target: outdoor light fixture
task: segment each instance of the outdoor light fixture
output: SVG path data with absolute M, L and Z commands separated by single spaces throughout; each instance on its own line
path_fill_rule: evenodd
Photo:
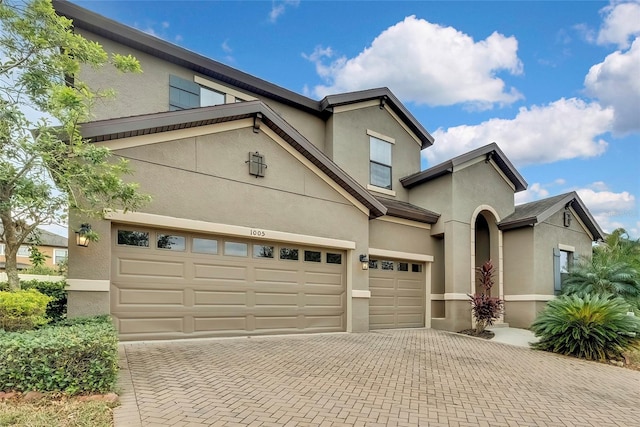
M 84 247 L 88 247 L 89 243 L 89 240 L 88 235 L 91 231 L 91 225 L 87 223 L 83 223 L 80 227 L 80 229 L 76 231 L 75 230 L 76 238 L 76 242 L 78 246 Z
M 362 270 L 368 270 L 369 266 L 369 260 L 367 255 L 366 254 L 362 254 L 359 256 L 359 260 L 362 264 Z

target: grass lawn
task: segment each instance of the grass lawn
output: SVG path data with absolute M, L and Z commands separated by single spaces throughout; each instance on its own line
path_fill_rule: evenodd
M 13 399 L 5 401 L 0 401 L 0 426 L 58 427 L 113 427 L 112 404 L 100 401 L 79 401 L 75 399 L 62 399 L 44 399 L 38 402 L 28 403 Z

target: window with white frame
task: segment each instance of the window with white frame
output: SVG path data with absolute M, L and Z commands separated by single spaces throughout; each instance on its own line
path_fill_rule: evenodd
M 21 245 L 18 250 L 17 255 L 19 257 L 29 257 L 30 253 L 29 246 L 25 245 Z
M 53 261 L 55 265 L 60 264 L 58 263 L 62 262 L 67 259 L 68 255 L 68 250 L 66 249 L 54 249 L 54 257 Z
M 388 142 L 372 136 L 370 136 L 370 184 L 377 187 L 392 190 L 392 144 Z
M 4 255 L 5 254 L 4 249 L 5 251 L 5 247 L 4 244 L 0 244 L 0 255 Z

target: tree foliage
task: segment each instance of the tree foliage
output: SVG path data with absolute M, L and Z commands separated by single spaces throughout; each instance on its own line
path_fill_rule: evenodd
M 86 142 L 81 136 L 79 124 L 90 120 L 91 105 L 96 99 L 114 95 L 110 90 L 94 91 L 78 77 L 82 68 L 114 67 L 114 72 L 141 72 L 140 65 L 133 56 L 110 55 L 97 43 L 86 39 L 72 31 L 72 21 L 56 14 L 49 0 L 10 1 L 0 0 L 0 219 L 2 227 L 0 238 L 5 244 L 6 268 L 12 289 L 19 287 L 16 264 L 16 256 L 19 246 L 29 238 L 40 225 L 66 222 L 68 209 L 78 210 L 82 216 L 99 216 L 106 209 L 135 210 L 149 199 L 137 192 L 137 184 L 125 182 L 122 177 L 130 172 L 127 161 L 111 159 L 109 150 Z M 44 118 L 32 119 L 28 111 L 44 112 Z

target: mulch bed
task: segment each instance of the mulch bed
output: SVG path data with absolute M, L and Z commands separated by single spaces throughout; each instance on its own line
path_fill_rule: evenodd
M 458 332 L 458 333 L 467 335 L 481 338 L 486 339 L 491 339 L 495 336 L 494 332 L 488 330 L 484 330 L 480 335 L 476 334 L 476 330 L 474 329 L 466 329 L 464 330 Z

